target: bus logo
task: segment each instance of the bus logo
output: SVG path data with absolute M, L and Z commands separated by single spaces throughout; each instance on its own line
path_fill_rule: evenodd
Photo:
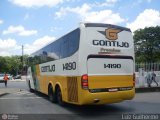
M 105 30 L 106 38 L 110 40 L 117 40 L 118 38 L 118 33 L 122 31 L 123 30 L 111 28 L 109 28 Z

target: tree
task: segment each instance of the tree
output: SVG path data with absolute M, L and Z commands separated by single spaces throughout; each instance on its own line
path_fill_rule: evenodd
M 137 62 L 156 62 L 160 61 L 160 26 L 155 26 L 157 27 L 150 27 L 142 29 L 136 30 L 134 33 L 134 37 L 133 35 L 135 47 L 136 61 Z
M 13 75 L 15 75 L 20 74 L 23 68 L 21 58 L 21 56 L 15 55 L 16 56 L 11 56 L 1 57 L 0 55 L 0 72 L 3 73 L 9 73 Z M 28 55 L 24 55 L 24 64 L 28 63 L 27 62 L 27 59 Z
M 7 71 L 7 66 L 6 59 L 5 58 L 0 56 L 0 72 L 4 72 L 3 73 Z

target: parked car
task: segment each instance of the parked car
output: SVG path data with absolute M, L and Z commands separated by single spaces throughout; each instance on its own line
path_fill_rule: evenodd
M 5 74 L 4 73 L 0 73 L 0 83 L 4 82 L 4 78 L 3 80 Z M 10 81 L 11 79 L 12 81 L 12 75 L 8 74 L 7 75 Z
M 21 79 L 21 75 L 17 75 L 12 78 L 16 79 Z
M 1 73 L 0 76 L 0 83 L 3 83 L 4 82 L 4 78 L 3 80 L 5 74 Z
M 11 80 L 12 80 L 13 77 L 11 76 L 13 75 L 7 74 L 10 81 Z

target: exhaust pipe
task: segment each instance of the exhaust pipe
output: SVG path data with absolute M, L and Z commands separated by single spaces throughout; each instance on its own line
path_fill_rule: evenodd
M 101 100 L 98 99 L 94 99 L 94 103 L 97 103 Z

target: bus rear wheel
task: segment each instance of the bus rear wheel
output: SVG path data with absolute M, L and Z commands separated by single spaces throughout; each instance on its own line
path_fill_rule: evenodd
M 65 104 L 63 100 L 62 99 L 62 93 L 60 88 L 58 86 L 57 90 L 56 94 L 57 93 L 56 95 L 58 96 L 56 96 L 58 104 L 62 106 L 66 105 Z
M 50 86 L 48 92 L 49 100 L 53 103 L 57 102 L 56 101 L 55 94 L 54 94 L 52 86 Z

